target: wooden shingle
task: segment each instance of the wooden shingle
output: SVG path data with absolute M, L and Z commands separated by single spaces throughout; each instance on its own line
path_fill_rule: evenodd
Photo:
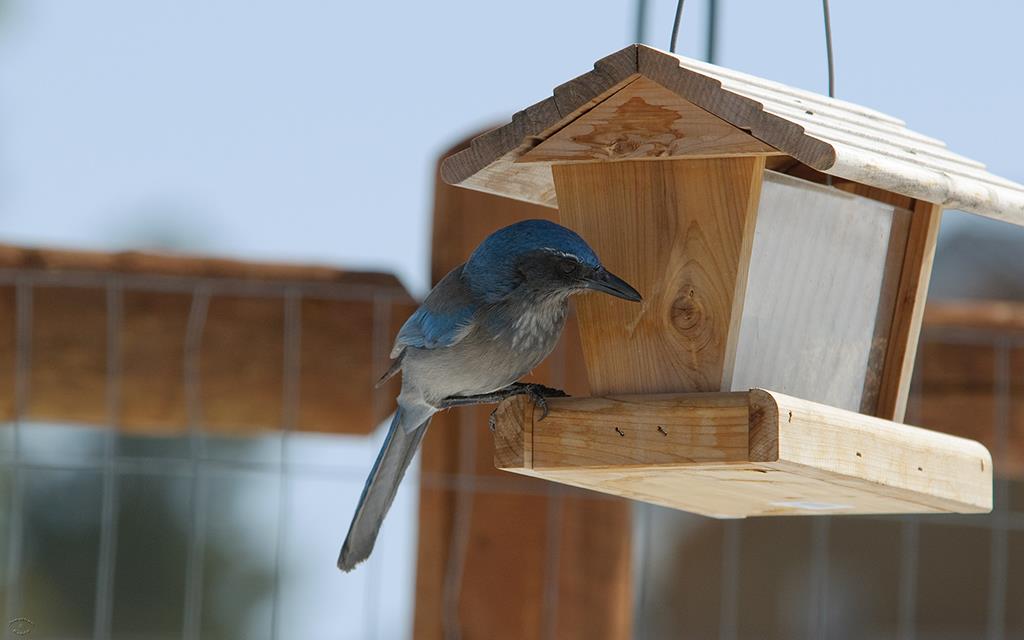
M 641 76 L 656 83 L 680 97 L 814 170 L 884 191 L 1024 226 L 1024 186 L 986 172 L 983 164 L 949 151 L 941 141 L 909 130 L 901 120 L 871 109 L 641 45 L 632 45 L 598 61 L 593 70 L 556 88 L 553 96 L 514 115 L 512 122 L 479 136 L 468 149 L 449 158 L 443 166 L 443 177 L 449 183 L 552 207 L 558 206 L 547 162 L 516 162 L 523 156 Z

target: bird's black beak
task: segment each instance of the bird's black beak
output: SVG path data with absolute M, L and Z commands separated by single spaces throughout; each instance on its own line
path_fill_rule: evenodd
M 592 276 L 585 279 L 585 286 L 589 289 L 606 293 L 619 298 L 634 302 L 640 302 L 642 299 L 641 294 L 625 281 L 617 276 L 603 269 L 599 269 Z

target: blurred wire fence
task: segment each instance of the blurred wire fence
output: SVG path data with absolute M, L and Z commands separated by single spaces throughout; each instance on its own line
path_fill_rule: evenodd
M 10 288 L 10 334 L 0 327 L 0 359 L 10 354 L 11 419 L 0 429 L 0 603 L 6 638 L 369 638 L 420 637 L 561 637 L 630 622 L 637 638 L 1004 638 L 1024 635 L 1024 487 L 1015 479 L 1024 467 L 1024 330 L 1008 326 L 932 326 L 924 331 L 908 421 L 981 439 L 992 449 L 998 472 L 995 511 L 983 516 L 784 518 L 718 521 L 644 505 L 632 505 L 632 551 L 628 539 L 628 502 L 494 471 L 484 433 L 486 409 L 440 416 L 427 445 L 419 488 L 409 475 L 376 553 L 356 574 L 339 575 L 332 562 L 380 438 L 354 437 L 371 426 L 345 426 L 347 405 L 311 408 L 323 370 L 310 371 L 325 339 L 363 346 L 364 361 L 384 362 L 391 335 L 411 307 L 404 294 L 337 282 L 154 276 L 28 269 L 3 271 L 0 286 Z M 181 394 L 143 393 L 137 383 L 138 294 L 175 294 L 181 316 L 169 363 Z M 361 378 L 353 402 L 376 407 L 356 421 L 377 421 L 387 412 L 391 390 L 367 396 L 376 368 L 359 368 L 336 353 L 329 360 Z M 584 376 L 572 343 L 563 343 L 539 372 L 546 381 L 575 390 Z M 84 423 L 44 415 L 72 415 L 76 407 L 39 405 L 49 389 L 52 403 L 98 394 L 105 418 Z M 352 306 L 320 323 L 312 303 L 323 300 L 362 301 L 362 328 L 337 324 L 356 313 Z M 275 375 L 262 380 L 244 368 L 270 347 Z M 231 307 L 236 323 L 223 324 L 226 299 L 256 301 L 276 310 L 272 321 L 249 304 Z M 221 341 L 236 355 L 235 366 L 209 363 Z M 96 322 L 77 290 L 102 301 L 102 323 Z M 59 315 L 67 333 L 53 332 L 53 300 L 70 299 Z M 102 385 L 88 385 L 90 357 L 102 372 Z M 163 430 L 133 424 L 149 409 Z M 482 585 L 508 598 L 485 606 Z M 320 421 L 325 415 L 339 422 L 332 436 Z M 55 351 L 68 358 L 56 369 L 47 361 Z M 155 322 L 147 340 L 161 340 L 162 322 Z M 633 580 L 617 580 L 631 559 Z M 608 603 L 625 603 L 626 610 L 604 611 Z M 248 325 L 259 325 L 267 335 L 255 338 Z M 334 379 L 340 396 L 350 381 Z M 419 598 L 413 627 L 413 585 Z M 161 406 L 181 400 L 182 412 Z M 81 343 L 82 330 L 97 344 Z
M 354 504 L 379 439 L 310 433 L 316 414 L 302 405 L 303 331 L 317 317 L 303 319 L 304 302 L 334 301 L 368 307 L 370 322 L 336 329 L 360 333 L 336 339 L 366 343 L 373 360 L 384 362 L 391 338 L 392 305 L 409 305 L 401 287 L 282 279 L 194 277 L 27 269 L 3 271 L 0 284 L 12 288 L 13 418 L 0 429 L 0 570 L 5 637 L 55 638 L 384 638 L 407 635 L 410 622 L 414 527 L 395 527 L 381 539 L 381 550 L 360 573 L 343 578 L 332 564 L 350 515 L 344 505 Z M 204 349 L 211 349 L 207 320 L 213 302 L 247 297 L 280 309 L 281 323 L 266 330 L 277 334 L 280 394 L 279 424 L 237 424 L 231 430 L 209 429 L 204 419 Z M 170 340 L 183 349 L 169 362 L 146 364 L 151 368 L 178 368 L 186 423 L 147 434 L 145 427 L 122 431 L 125 401 L 161 403 L 166 397 L 126 398 L 125 370 L 137 371 L 139 363 L 126 361 L 125 295 L 156 293 L 187 299 L 183 335 L 142 337 L 152 341 Z M 39 419 L 39 413 L 75 413 L 76 407 L 32 407 L 33 386 L 63 385 L 69 398 L 82 391 L 75 362 L 51 372 L 45 354 L 58 350 L 74 361 L 88 358 L 78 341 L 97 341 L 103 354 L 105 426 Z M 38 297 L 81 289 L 104 301 L 105 331 L 100 335 L 74 335 L 84 317 L 66 319 L 73 330 L 45 346 L 33 330 L 44 325 Z M 369 394 L 372 373 L 347 362 L 334 362 L 338 369 L 361 377 L 330 380 L 342 396 L 344 385 L 356 386 L 360 404 L 379 403 L 375 417 L 387 412 L 387 400 L 380 394 Z M 265 389 L 247 388 L 244 364 L 239 364 L 237 384 L 214 384 L 244 404 L 258 404 Z M 413 489 L 404 489 L 395 505 L 398 520 L 410 521 L 414 502 Z M 334 406 L 339 432 L 363 433 L 372 425 L 344 425 L 347 415 Z M 243 363 L 254 354 L 242 350 L 235 361 Z M 305 411 L 306 429 L 299 431 L 299 411 Z M 365 421 L 370 413 L 362 412 L 352 422 Z
M 714 521 L 649 505 L 635 506 L 636 638 L 787 638 L 998 639 L 1024 636 L 1024 483 L 1012 478 L 1019 475 L 1024 433 L 1024 325 L 1019 328 L 927 327 L 922 336 L 907 422 L 978 438 L 991 448 L 997 471 L 994 510 L 989 515 L 786 518 Z

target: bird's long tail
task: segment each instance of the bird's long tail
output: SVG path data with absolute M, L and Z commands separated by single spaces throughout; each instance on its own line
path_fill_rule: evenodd
M 369 556 L 373 548 L 384 518 L 393 501 L 401 481 L 425 434 L 430 420 L 430 414 L 424 416 L 408 415 L 399 407 L 392 421 L 385 441 L 368 477 L 338 559 L 338 567 L 347 573 Z M 402 423 L 408 419 L 421 421 L 413 430 L 408 428 Z

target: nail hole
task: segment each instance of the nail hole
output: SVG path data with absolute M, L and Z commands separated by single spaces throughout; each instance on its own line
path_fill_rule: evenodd
M 861 456 L 862 458 L 862 456 L 861 452 L 856 452 L 856 456 L 860 458 Z
M 918 468 L 917 466 L 917 470 L 919 471 L 923 471 L 923 468 L 919 466 Z
M 808 115 L 814 115 L 814 112 L 810 110 L 805 110 L 805 113 Z
M 626 435 L 624 433 L 620 428 L 616 427 L 615 426 L 615 430 L 618 434 L 618 435 L 622 436 Z
M 657 429 L 663 436 L 667 436 L 668 435 L 664 428 L 662 426 L 658 426 Z

